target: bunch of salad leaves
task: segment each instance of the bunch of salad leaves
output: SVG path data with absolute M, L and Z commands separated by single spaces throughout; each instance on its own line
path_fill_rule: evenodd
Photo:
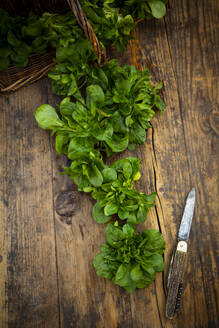
M 21 29 L 25 22 L 25 18 L 20 17 L 18 16 L 14 18 L 9 16 L 7 12 L 0 8 L 0 71 L 8 68 L 11 63 L 13 63 L 17 66 L 26 66 L 28 62 L 28 57 L 32 50 L 30 46 L 23 41 L 21 35 Z
M 137 288 L 144 288 L 153 282 L 155 278 L 156 272 L 160 272 L 164 270 L 164 264 L 162 255 L 165 248 L 165 242 L 160 232 L 153 230 L 145 230 L 140 234 L 136 233 L 135 229 L 130 225 L 128 223 L 122 226 L 116 221 L 115 223 L 112 222 L 108 224 L 106 229 L 107 239 L 107 243 L 101 245 L 101 252 L 94 257 L 94 265 L 97 275 L 109 279 L 119 286 L 123 287 L 129 292 L 133 292 Z
M 98 0 L 92 1 L 82 0 L 80 2 L 85 13 L 89 21 L 92 22 L 92 26 L 96 35 L 98 36 L 98 39 L 106 45 L 109 44 L 113 46 L 117 46 L 119 50 L 123 51 L 128 44 L 130 39 L 132 39 L 131 34 L 130 36 L 131 31 L 135 26 L 134 20 L 130 12 L 123 15 L 120 13 L 118 8 L 114 8 L 109 6 L 107 1 L 104 2 L 104 4 Z
M 123 220 L 126 219 L 129 223 L 136 224 L 145 221 L 147 212 L 150 207 L 154 205 L 155 194 L 147 195 L 140 193 L 133 188 L 135 180 L 140 179 L 140 161 L 132 157 L 116 161 L 109 167 L 104 164 L 101 152 L 96 148 L 105 142 L 115 150 L 114 140 L 112 139 L 114 127 L 109 117 L 105 118 L 98 110 L 98 104 L 101 104 L 104 94 L 101 88 L 96 85 L 92 85 L 87 88 L 87 97 L 86 104 L 83 103 L 83 98 L 79 101 L 75 102 L 71 102 L 69 97 L 63 99 L 60 105 L 60 117 L 52 106 L 48 105 L 41 105 L 37 110 L 35 116 L 40 128 L 52 130 L 52 134 L 56 134 L 56 149 L 59 154 L 65 153 L 68 158 L 72 160 L 71 166 L 65 168 L 64 174 L 68 174 L 81 191 L 92 192 L 92 197 L 98 201 L 93 209 L 93 217 L 97 222 L 102 223 L 109 221 L 113 214 L 118 214 L 119 218 Z M 116 150 L 120 152 L 119 145 L 119 137 Z
M 117 215 L 122 220 L 126 220 L 128 223 L 133 224 L 143 223 L 146 219 L 148 210 L 155 205 L 154 200 L 155 202 L 156 193 L 152 193 L 147 195 L 134 189 L 134 182 L 140 178 L 140 160 L 134 157 L 130 157 L 115 161 L 111 166 L 104 165 L 102 160 L 100 157 L 96 157 L 94 152 L 87 153 L 85 152 L 79 156 L 81 156 L 80 160 L 76 157 L 72 162 L 71 166 L 65 168 L 64 174 L 68 174 L 73 181 L 77 184 L 80 191 L 88 192 L 92 192 L 92 197 L 98 202 L 93 206 L 92 215 L 96 222 L 101 223 L 106 223 L 112 219 L 113 215 Z
M 88 76 L 90 75 L 94 68 L 93 64 L 94 65 L 96 61 L 96 56 L 93 48 L 88 40 L 84 38 L 80 38 L 75 42 L 62 47 L 63 46 L 58 47 L 56 51 L 56 66 L 50 71 L 48 75 L 52 80 L 52 88 L 54 93 L 58 95 L 65 96 L 72 96 L 78 93 L 79 89 L 87 83 Z
M 98 275 L 110 279 L 130 292 L 148 285 L 155 279 L 155 272 L 163 270 L 163 254 L 165 243 L 160 233 L 154 230 L 146 230 L 141 234 L 137 234 L 134 225 L 145 221 L 149 208 L 154 206 L 155 193 L 147 195 L 134 189 L 134 182 L 140 178 L 140 159 L 130 157 L 116 161 L 109 166 L 105 164 L 103 158 L 122 151 L 128 148 L 132 150 L 138 144 L 142 144 L 146 137 L 146 131 L 150 126 L 150 121 L 155 114 L 155 109 L 162 111 L 165 106 L 158 93 L 163 84 L 152 86 L 150 82 L 150 75 L 148 70 L 139 71 L 133 66 L 120 66 L 116 60 L 112 60 L 102 67 L 97 66 L 95 53 L 89 42 L 76 29 L 73 38 L 70 29 L 73 23 L 69 23 L 69 27 L 59 40 L 61 34 L 63 21 L 59 17 L 48 14 L 47 19 L 48 26 L 47 30 L 48 39 L 56 49 L 56 65 L 48 75 L 52 80 L 53 91 L 58 95 L 64 96 L 57 110 L 48 104 L 41 105 L 35 113 L 35 117 L 40 127 L 46 130 L 51 130 L 56 139 L 56 150 L 58 154 L 65 154 L 71 161 L 71 166 L 64 168 L 63 174 L 68 174 L 81 191 L 90 192 L 93 198 L 97 201 L 92 212 L 94 219 L 99 223 L 105 223 L 117 216 L 121 223 L 112 222 L 107 225 L 107 243 L 101 246 L 101 252 L 94 258 L 94 265 Z M 104 10 L 98 7 L 101 1 L 96 0 L 92 2 L 83 0 L 82 5 L 86 6 L 88 16 L 92 14 L 95 21 L 95 29 L 99 31 L 100 35 L 110 33 L 110 27 L 104 19 L 115 14 L 111 24 L 115 25 L 114 32 L 101 40 L 106 44 L 110 38 L 117 40 L 120 47 L 125 45 L 129 31 L 123 33 L 118 24 L 123 21 L 119 11 L 113 7 L 113 0 L 104 1 Z M 119 36 L 126 35 L 123 41 Z M 106 25 L 101 31 L 100 25 Z M 103 12 L 102 21 L 99 20 Z
M 118 139 L 112 139 L 114 132 L 121 123 L 118 118 L 113 120 L 114 108 L 122 109 L 122 101 L 114 104 L 112 91 L 117 98 L 124 96 L 129 100 L 128 93 L 124 95 L 128 82 L 124 76 L 132 77 L 133 85 L 138 90 L 142 84 L 144 86 L 136 104 L 141 104 L 141 100 L 146 96 L 148 103 L 148 92 L 143 92 L 145 85 L 149 84 L 148 77 L 145 81 L 144 73 L 140 79 L 136 78 L 137 70 L 129 66 L 122 68 L 114 61 L 106 68 L 95 70 L 86 78 L 90 81 L 98 83 L 98 76 L 100 85 L 91 83 L 86 89 L 86 98 L 83 98 L 78 88 L 74 94 L 75 102 L 71 102 L 71 97 L 66 97 L 61 101 L 58 112 L 51 106 L 46 104 L 39 107 L 36 112 L 35 117 L 40 127 L 47 130 L 52 130 L 52 134 L 56 134 L 56 149 L 59 154 L 65 153 L 72 162 L 70 167 L 65 168 L 63 173 L 68 175 L 78 185 L 78 189 L 85 192 L 91 192 L 92 197 L 97 201 L 92 212 L 94 219 L 99 223 L 106 223 L 116 215 L 122 221 L 126 220 L 123 226 L 113 223 L 107 225 L 107 244 L 101 245 L 101 253 L 94 258 L 94 265 L 98 275 L 110 279 L 130 292 L 148 285 L 155 279 L 155 273 L 164 269 L 162 254 L 164 250 L 164 241 L 161 235 L 154 230 L 146 230 L 140 235 L 135 232 L 134 225 L 145 221 L 148 210 L 155 205 L 154 201 L 156 193 L 147 195 L 134 189 L 134 182 L 140 178 L 140 159 L 130 157 L 116 161 L 109 166 L 105 165 L 101 153 L 109 154 L 107 147 L 113 151 L 121 152 L 121 141 L 121 135 L 117 134 Z M 148 109 L 141 105 L 140 110 Z M 116 90 L 116 83 L 121 86 Z M 133 120 L 136 119 L 137 115 L 133 115 Z M 130 94 L 132 86 L 128 87 Z M 118 67 L 118 73 L 114 68 Z M 157 95 L 156 91 L 153 97 Z M 124 146 L 127 147 L 127 141 Z M 127 120 L 122 122 L 125 124 Z
M 45 13 L 40 17 L 31 12 L 30 13 L 27 18 L 23 17 L 11 17 L 7 12 L 0 8 L 0 34 L 1 38 L 0 43 L 0 70 L 7 69 L 9 65 L 24 67 L 28 64 L 28 58 L 30 54 L 45 54 L 49 49 L 53 49 L 61 47 L 66 47 L 80 39 L 84 39 L 84 35 L 71 11 L 64 15 Z
M 64 58 L 72 58 L 72 62 L 82 51 L 81 57 L 86 56 L 88 51 L 90 56 L 85 62 L 95 62 L 96 58 L 94 51 L 88 40 L 85 38 L 84 33 L 78 24 L 72 12 L 69 12 L 64 15 L 45 13 L 40 17 L 31 12 L 27 17 L 12 17 L 4 10 L 0 8 L 0 71 L 6 69 L 12 64 L 16 66 L 25 67 L 28 63 L 28 58 L 30 54 L 43 54 L 47 52 L 51 49 L 56 49 L 56 55 L 57 63 L 62 63 Z M 123 16 L 118 14 L 118 11 L 112 8 L 108 8 L 108 13 L 104 10 L 100 8 L 98 9 L 101 16 L 98 22 L 87 6 L 84 7 L 88 9 L 88 17 L 98 37 L 105 45 L 110 43 L 124 50 L 130 38 L 130 33 L 134 26 L 134 21 L 130 15 Z M 56 69 L 61 72 L 63 67 L 58 66 Z M 81 71 L 85 70 L 81 61 Z M 76 49 L 76 55 L 74 55 Z
M 117 214 L 120 219 L 126 221 L 131 224 L 137 224 L 145 221 L 148 210 L 155 205 L 154 200 L 155 202 L 156 192 L 149 195 L 139 192 L 134 187 L 134 182 L 140 178 L 140 160 L 134 157 L 129 157 L 124 159 L 118 160 L 102 171 L 103 181 L 100 187 L 86 187 L 81 189 L 84 191 L 92 191 L 92 197 L 97 200 L 92 212 L 94 219 L 99 223 L 105 223 L 112 219 L 113 215 Z
M 72 12 L 68 12 L 63 15 L 48 13 L 43 13 L 41 17 L 39 17 L 32 13 L 30 13 L 26 25 L 21 28 L 22 36 L 25 40 L 30 42 L 34 53 L 41 54 L 46 53 L 48 49 L 57 49 L 60 47 L 65 47 L 69 46 L 74 43 L 79 39 L 83 38 L 84 36 L 83 32 L 79 26 Z
M 113 7 L 115 8 L 119 8 L 121 13 L 125 15 L 129 13 L 130 14 L 135 18 L 150 19 L 154 17 L 154 18 L 161 19 L 166 13 L 166 5 L 168 2 L 168 0 L 114 0 L 101 0 L 104 4 L 108 4 Z
M 63 52 L 68 53 L 72 55 L 80 42 L 85 43 L 85 37 L 83 32 L 80 28 L 72 12 L 69 12 L 64 15 L 45 13 L 40 17 L 31 12 L 27 17 L 22 17 L 18 16 L 14 17 L 10 16 L 6 11 L 0 8 L 0 71 L 7 69 L 12 64 L 19 67 L 25 67 L 28 63 L 28 58 L 30 54 L 43 54 L 47 52 L 51 49 L 60 49 L 57 55 L 57 63 L 56 72 L 62 73 L 63 68 L 60 64 L 60 56 L 63 63 Z M 135 25 L 134 18 L 162 18 L 166 12 L 166 6 L 167 0 L 129 0 L 125 1 L 121 0 L 96 0 L 92 1 L 86 0 L 81 0 L 81 5 L 97 36 L 103 46 L 110 45 L 117 46 L 120 50 L 124 50 L 131 38 L 131 31 Z M 96 59 L 93 53 L 91 61 L 95 62 Z M 63 71 L 68 72 L 67 65 Z M 85 48 L 90 48 L 87 44 Z M 91 62 L 89 58 L 86 62 Z
M 102 107 L 102 113 L 108 118 L 108 122 L 113 126 L 113 134 L 110 141 L 106 141 L 103 145 L 108 156 L 115 152 L 119 152 L 124 150 L 128 147 L 132 151 L 137 144 L 143 144 L 146 139 L 146 130 L 151 127 L 150 121 L 155 114 L 155 108 L 162 112 L 165 106 L 158 93 L 162 86 L 162 83 L 157 84 L 157 86 L 153 87 L 150 82 L 150 74 L 148 68 L 141 71 L 137 70 L 134 66 L 125 65 L 121 67 L 116 60 L 112 60 L 102 68 L 96 68 L 96 79 L 94 78 L 95 74 L 90 78 L 93 83 L 98 81 L 102 87 L 105 94 L 105 100 Z
M 163 84 L 161 83 L 154 87 L 150 84 L 150 75 L 148 69 L 139 72 L 134 66 L 120 66 L 116 60 L 112 60 L 102 67 L 90 67 L 89 60 L 92 56 L 92 51 L 82 47 L 83 51 L 79 54 L 76 49 L 73 57 L 70 56 L 66 70 L 65 58 L 63 53 L 63 59 L 64 63 L 60 63 L 49 75 L 53 80 L 53 90 L 58 94 L 72 96 L 79 101 L 72 103 L 69 97 L 64 99 L 60 105 L 61 119 L 65 121 L 65 125 L 69 125 L 68 130 L 72 125 L 79 133 L 85 133 L 79 136 L 93 141 L 90 151 L 94 145 L 98 146 L 109 156 L 114 153 L 120 152 L 128 148 L 132 150 L 139 144 L 143 144 L 146 139 L 146 130 L 151 127 L 150 121 L 156 113 L 154 109 L 158 109 L 161 113 L 165 106 L 158 93 Z M 80 93 L 80 83 L 87 85 L 86 92 L 86 103 Z M 83 64 L 83 72 L 76 63 L 81 61 Z M 44 106 L 40 108 L 42 114 Z M 48 125 L 47 129 L 51 129 Z
M 53 134 L 56 133 L 56 149 L 59 154 L 65 153 L 72 162 L 70 167 L 65 168 L 64 173 L 69 175 L 72 180 L 78 185 L 79 190 L 87 192 L 92 192 L 92 197 L 98 201 L 93 209 L 93 216 L 96 221 L 100 223 L 106 222 L 110 220 L 113 214 L 118 214 L 119 218 L 134 224 L 145 221 L 147 212 L 150 207 L 154 205 L 155 194 L 146 195 L 133 189 L 134 181 L 140 178 L 140 160 L 131 157 L 126 159 L 116 161 L 109 167 L 104 165 L 100 151 L 95 149 L 95 145 L 106 140 L 110 145 L 109 141 L 113 134 L 113 125 L 106 121 L 102 129 L 97 115 L 96 104 L 102 100 L 103 96 L 96 86 L 92 85 L 86 89 L 88 94 L 86 103 L 90 107 L 86 107 L 80 102 L 72 103 L 69 98 L 64 98 L 60 105 L 61 119 L 54 108 L 49 105 L 43 105 L 38 108 L 35 115 L 37 121 L 41 128 L 46 129 L 51 129 Z
M 110 13 L 110 10 L 115 9 L 117 10 L 119 14 L 124 16 L 128 15 L 135 19 L 141 18 L 144 19 L 149 19 L 154 18 L 161 19 L 166 13 L 166 6 L 169 0 L 95 0 L 91 1 L 87 0 L 82 0 L 81 2 L 84 10 L 86 10 L 86 14 L 91 16 L 93 15 L 99 22 L 101 15 L 101 13 L 103 18 L 105 13 Z

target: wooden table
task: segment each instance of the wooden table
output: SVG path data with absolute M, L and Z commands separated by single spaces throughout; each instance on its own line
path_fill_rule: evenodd
M 142 176 L 137 185 L 138 189 L 145 192 L 157 191 L 156 207 L 151 210 L 147 222 L 139 228 L 159 228 L 166 240 L 165 273 L 157 275 L 155 283 L 145 289 L 129 294 L 119 287 L 96 275 L 92 262 L 101 242 L 105 240 L 104 226 L 96 224 L 91 215 L 92 202 L 90 196 L 80 193 L 67 177 L 58 175 L 67 159 L 56 155 L 53 137 L 38 127 L 34 119 L 34 111 L 42 103 L 56 104 L 56 100 L 51 90 L 50 81 L 46 79 L 8 96 L 1 97 L 0 162 L 1 178 L 0 219 L 1 225 L 0 244 L 0 328 L 66 327 L 91 328 L 157 328 L 161 327 L 198 328 L 219 328 L 218 305 L 218 281 L 217 262 L 219 203 L 218 197 L 219 141 L 219 118 L 217 110 L 219 92 L 218 83 L 218 65 L 217 0 L 176 1 L 164 20 L 140 23 L 135 32 L 135 39 L 121 61 L 151 68 L 153 81 L 164 81 L 163 96 L 167 107 L 162 115 L 158 115 L 153 119 L 146 143 L 132 153 L 127 151 L 120 156 L 134 155 L 142 160 Z M 166 277 L 171 253 L 174 247 L 187 193 L 194 186 L 196 190 L 197 200 L 189 243 L 189 254 L 186 267 L 182 314 L 172 321 L 166 319 L 164 314 Z

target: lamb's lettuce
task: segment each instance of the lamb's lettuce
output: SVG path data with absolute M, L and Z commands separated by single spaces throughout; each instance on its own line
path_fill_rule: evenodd
M 130 225 L 128 223 L 122 226 L 116 221 L 115 223 L 109 223 L 106 228 L 107 242 L 101 245 L 101 252 L 94 257 L 94 266 L 98 275 L 108 279 L 120 286 L 125 288 L 128 292 L 132 292 L 137 288 L 143 288 L 153 282 L 155 278 L 156 272 L 160 272 L 164 270 L 164 264 L 162 255 L 165 248 L 165 242 L 160 232 L 153 230 L 145 230 L 140 234 L 136 233 L 135 229 Z

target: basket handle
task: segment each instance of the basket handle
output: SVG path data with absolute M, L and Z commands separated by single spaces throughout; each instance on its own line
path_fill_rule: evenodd
M 85 34 L 88 39 L 91 43 L 94 49 L 96 56 L 97 56 L 98 64 L 104 63 L 106 60 L 106 54 L 103 48 L 100 44 L 91 25 L 82 9 L 80 4 L 78 0 L 67 0 L 67 1 L 75 16 L 77 21 L 84 31 Z

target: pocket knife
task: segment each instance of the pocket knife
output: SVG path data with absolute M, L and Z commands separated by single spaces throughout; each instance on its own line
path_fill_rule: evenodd
M 170 265 L 167 282 L 167 291 L 166 312 L 166 316 L 170 319 L 175 318 L 180 311 L 181 298 L 183 285 L 184 264 L 187 252 L 187 244 L 189 237 L 193 216 L 194 212 L 195 200 L 195 190 L 196 189 L 192 188 L 187 197 L 184 211 L 179 230 L 178 235 L 178 242 L 174 252 L 171 259 Z

